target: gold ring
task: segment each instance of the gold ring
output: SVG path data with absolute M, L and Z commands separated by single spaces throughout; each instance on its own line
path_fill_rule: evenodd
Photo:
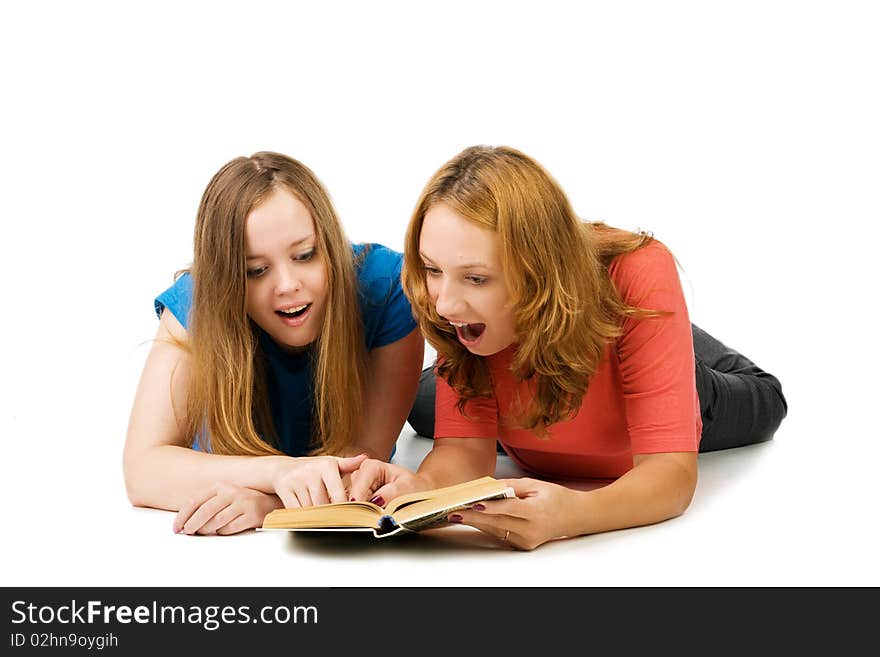
M 505 534 L 502 540 L 506 542 L 508 539 L 510 532 L 510 530 L 508 529 Z

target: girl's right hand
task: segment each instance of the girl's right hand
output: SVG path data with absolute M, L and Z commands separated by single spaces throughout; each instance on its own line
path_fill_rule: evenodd
M 343 477 L 352 473 L 369 457 L 365 454 L 351 457 L 320 456 L 291 458 L 285 457 L 280 461 L 272 478 L 272 487 L 286 508 L 306 507 L 322 504 L 344 502 L 348 499 L 343 481 Z
M 260 527 L 266 515 L 273 510 L 280 507 L 280 501 L 276 496 L 248 488 L 227 483 L 219 482 L 195 496 L 182 506 L 174 520 L 173 529 L 175 533 L 209 535 L 225 535 L 237 533 L 256 527 Z
M 433 487 L 429 481 L 422 476 L 401 466 L 374 459 L 370 459 L 363 462 L 357 471 L 352 474 L 351 479 L 352 483 L 350 497 L 352 501 L 367 499 L 383 507 L 389 501 L 403 494 L 431 489 Z

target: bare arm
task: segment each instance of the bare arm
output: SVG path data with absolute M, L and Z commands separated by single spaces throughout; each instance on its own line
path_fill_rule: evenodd
M 365 399 L 365 415 L 363 433 L 346 455 L 366 453 L 376 459 L 387 460 L 415 399 L 423 359 L 424 341 L 420 331 L 416 328 L 403 338 L 393 343 L 372 350 L 369 355 L 367 388 Z
M 675 517 L 683 513 L 690 504 L 697 480 L 697 454 L 693 452 L 634 455 L 634 468 L 608 486 L 592 491 L 578 491 L 555 484 L 528 478 L 507 480 L 516 493 L 515 499 L 486 502 L 481 510 L 461 511 L 453 521 L 468 524 L 522 549 L 532 549 L 550 540 L 651 524 Z
M 570 529 L 568 535 L 589 534 L 656 523 L 682 514 L 690 504 L 697 482 L 697 452 L 677 452 L 656 454 L 634 455 L 634 468 L 608 486 L 591 491 L 577 493 L 579 503 L 572 506 L 569 516 Z
M 352 476 L 351 498 L 359 500 L 370 499 L 381 505 L 397 496 L 412 492 L 443 487 L 494 474 L 497 457 L 494 440 L 482 438 L 436 438 L 433 448 L 421 463 L 419 470 L 415 473 L 401 466 L 378 460 L 367 460 Z
M 497 458 L 496 441 L 483 438 L 436 438 L 434 446 L 422 462 L 417 474 L 425 480 L 428 488 L 438 488 L 463 482 L 489 475 L 494 475 Z
M 189 499 L 221 480 L 267 493 L 274 493 L 273 478 L 284 457 L 221 456 L 195 451 L 185 446 L 185 438 L 179 421 L 186 403 L 186 388 L 189 370 L 189 358 L 186 352 L 172 343 L 171 338 L 187 340 L 186 331 L 167 309 L 163 314 L 153 345 L 146 361 L 135 397 L 128 428 L 123 461 L 125 481 L 129 499 L 135 505 L 178 511 Z

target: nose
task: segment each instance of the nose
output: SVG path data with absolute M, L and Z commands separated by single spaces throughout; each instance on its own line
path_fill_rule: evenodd
M 296 292 L 302 288 L 302 282 L 300 278 L 297 274 L 296 268 L 292 266 L 285 266 L 276 269 L 275 294 L 281 296 L 287 293 Z
M 457 285 L 448 279 L 437 282 L 434 290 L 436 295 L 434 299 L 436 312 L 443 317 L 452 318 L 460 317 L 463 313 L 466 303 Z

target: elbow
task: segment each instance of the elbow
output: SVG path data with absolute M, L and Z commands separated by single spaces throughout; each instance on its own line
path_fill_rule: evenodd
M 125 486 L 127 498 L 132 506 L 137 507 L 145 507 L 149 506 L 146 502 L 145 497 L 133 477 L 126 470 L 125 475 Z
M 126 494 L 130 503 L 136 507 L 149 507 L 150 505 L 147 499 L 145 488 L 143 484 L 144 479 L 141 464 L 140 454 L 136 457 L 128 452 L 125 452 L 123 459 L 123 474 Z
M 662 521 L 682 515 L 689 507 L 696 489 L 698 476 L 697 454 L 693 452 L 683 452 L 681 453 L 638 455 L 635 468 L 639 473 L 639 480 L 645 484 L 643 491 L 649 496 L 646 500 L 651 511 L 647 513 L 657 521 Z
M 127 496 L 131 505 L 134 507 L 150 508 L 152 506 L 147 502 L 145 497 L 141 495 L 140 491 L 135 490 L 127 485 L 126 488 Z
M 671 517 L 677 517 L 683 515 L 689 507 L 691 503 L 696 489 L 697 479 L 697 473 L 695 469 L 693 470 L 684 470 L 676 488 L 673 498 L 672 513 Z
M 682 499 L 678 500 L 676 505 L 674 507 L 670 518 L 678 517 L 684 514 L 689 507 L 692 499 L 692 495 L 690 496 L 682 497 Z

